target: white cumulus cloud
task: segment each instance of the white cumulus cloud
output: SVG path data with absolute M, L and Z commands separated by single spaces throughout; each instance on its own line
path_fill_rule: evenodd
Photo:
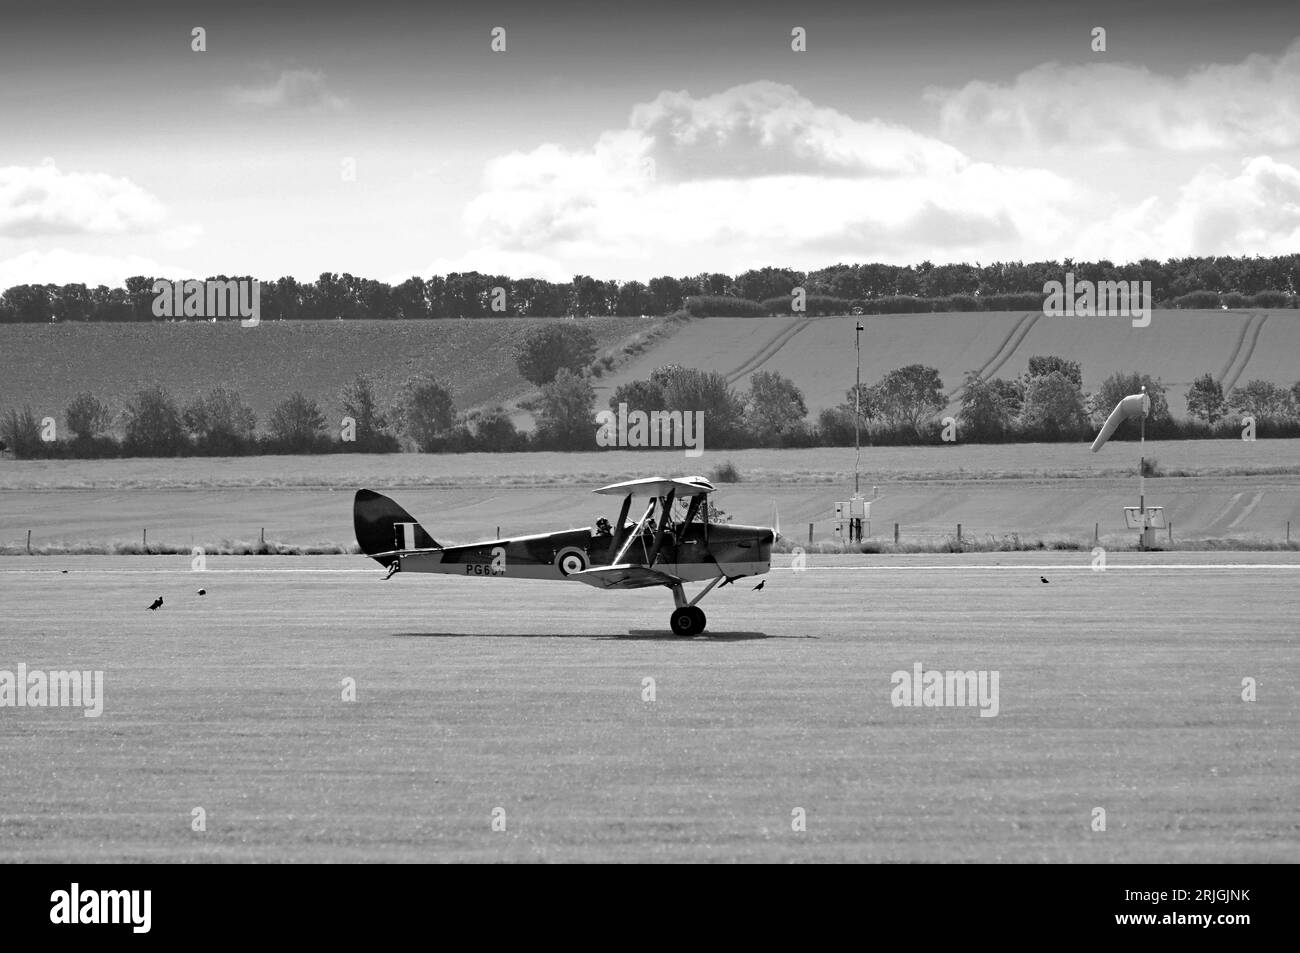
M 1009 84 L 974 80 L 958 88 L 930 88 L 925 96 L 938 109 L 941 134 L 951 141 L 983 145 L 1004 152 L 1023 148 L 1122 152 L 1158 150 L 1209 151 L 1225 149 L 1274 150 L 1300 145 L 1300 42 L 1297 38 L 1278 57 L 1252 53 L 1239 63 L 1201 65 L 1177 76 L 1162 75 L 1138 65 L 1100 61 L 1076 65 L 1044 63 L 1019 74 Z
M 63 172 L 50 160 L 38 166 L 0 166 L 0 235 L 21 238 L 77 233 L 108 234 L 153 229 L 163 221 L 166 210 L 158 199 L 128 179 L 100 173 Z

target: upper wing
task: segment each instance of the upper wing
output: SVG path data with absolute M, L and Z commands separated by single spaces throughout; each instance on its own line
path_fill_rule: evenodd
M 680 478 L 670 479 L 659 477 L 652 477 L 628 481 L 607 486 L 594 490 L 596 494 L 618 495 L 637 492 L 653 497 L 665 496 L 670 490 L 675 490 L 678 497 L 683 498 L 694 495 L 712 493 L 715 488 L 708 480 L 701 476 L 690 476 Z
M 607 589 L 630 589 L 672 584 L 681 581 L 679 577 L 642 566 L 625 564 L 588 569 L 569 574 L 568 579 L 576 580 L 596 588 Z

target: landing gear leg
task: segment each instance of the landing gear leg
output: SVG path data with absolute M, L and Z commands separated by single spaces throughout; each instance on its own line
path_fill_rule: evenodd
M 711 581 L 694 599 L 687 599 L 680 583 L 672 584 L 673 597 L 677 607 L 670 617 L 670 625 L 674 634 L 684 637 L 690 637 L 704 632 L 707 622 L 705 614 L 696 604 L 726 577 L 719 576 Z

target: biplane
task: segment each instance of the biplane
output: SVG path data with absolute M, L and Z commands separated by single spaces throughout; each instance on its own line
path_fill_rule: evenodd
M 710 521 L 708 497 L 716 488 L 700 475 L 673 479 L 653 477 L 614 484 L 594 490 L 596 494 L 624 497 L 617 517 L 612 523 L 602 517 L 591 527 L 485 541 L 457 546 L 442 546 L 394 500 L 368 489 L 357 490 L 354 503 L 354 533 L 363 552 L 388 569 L 388 578 L 399 572 L 443 573 L 464 576 L 577 581 L 598 589 L 617 590 L 662 586 L 671 590 L 676 607 L 669 620 L 672 631 L 679 636 L 693 636 L 705 630 L 706 616 L 697 604 L 717 586 L 770 571 L 771 548 L 779 529 Z M 642 514 L 629 520 L 635 495 L 648 499 Z M 693 598 L 685 594 L 686 583 L 706 583 Z

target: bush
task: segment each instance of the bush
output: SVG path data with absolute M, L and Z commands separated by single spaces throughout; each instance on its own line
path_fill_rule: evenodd
M 44 447 L 41 438 L 41 424 L 29 405 L 20 412 L 11 408 L 0 423 L 0 438 L 17 459 L 28 459 L 44 455 Z
M 1219 293 L 1208 291 L 1195 291 L 1174 298 L 1172 302 L 1174 308 L 1181 309 L 1218 309 L 1221 305 Z
M 447 389 L 435 381 L 418 379 L 409 380 L 405 387 L 405 400 L 401 408 L 404 430 L 422 452 L 432 452 L 440 440 L 455 425 L 455 408 L 453 398 Z
M 350 451 L 384 453 L 400 450 L 399 441 L 389 431 L 389 421 L 379 408 L 379 402 L 372 383 L 365 375 L 358 375 L 352 382 L 344 387 L 340 393 L 340 404 L 345 415 L 353 418 L 356 426 L 355 440 L 346 443 L 345 448 Z
M 685 310 L 695 317 L 721 316 L 748 317 L 762 317 L 767 315 L 761 303 L 745 299 L 721 295 L 693 295 L 686 298 L 684 304 Z
M 515 350 L 515 362 L 521 376 L 534 385 L 541 386 L 548 384 L 563 370 L 579 373 L 596 359 L 596 338 L 590 328 L 576 321 L 553 322 L 530 329 L 520 341 Z
M 126 411 L 126 435 L 123 447 L 126 456 L 177 456 L 190 448 L 179 410 L 167 391 L 158 384 L 138 392 Z
M 65 422 L 76 440 L 90 440 L 102 434 L 111 424 L 112 418 L 109 408 L 88 392 L 80 392 L 65 408 Z
M 1257 308 L 1285 308 L 1292 305 L 1290 296 L 1284 292 L 1275 290 L 1264 290 L 1254 295 L 1250 300 L 1250 306 Z
M 588 379 L 567 369 L 561 369 L 553 381 L 543 386 L 536 435 L 539 444 L 560 450 L 592 449 L 595 445 L 594 409 L 595 393 Z
M 709 471 L 709 479 L 715 483 L 736 483 L 741 482 L 741 476 L 739 471 L 731 461 L 727 461 Z
M 316 401 L 308 398 L 299 391 L 275 407 L 269 422 L 270 438 L 265 446 L 273 452 L 292 453 L 307 453 L 318 452 L 330 445 L 322 433 L 325 425 L 325 420 Z
M 789 295 L 772 297 L 761 302 L 761 306 L 765 313 L 776 316 L 833 315 L 846 315 L 851 313 L 853 306 L 860 304 L 852 300 L 825 295 L 809 294 L 804 298 L 804 312 L 793 311 L 793 298 Z
M 236 391 L 220 387 L 216 387 L 186 407 L 182 416 L 184 423 L 194 436 L 196 450 L 203 455 L 238 455 L 257 448 L 255 436 L 256 416 Z

